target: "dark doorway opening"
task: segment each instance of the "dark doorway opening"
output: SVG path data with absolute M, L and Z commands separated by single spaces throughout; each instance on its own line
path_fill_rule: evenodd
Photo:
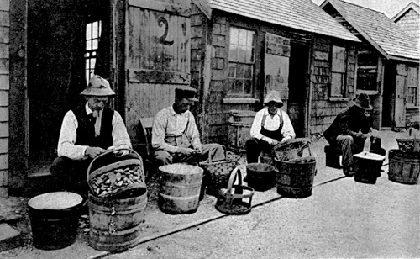
M 305 137 L 307 132 L 306 125 L 306 108 L 307 102 L 308 80 L 307 76 L 308 72 L 308 56 L 309 50 L 308 46 L 303 44 L 297 43 L 292 43 L 291 46 L 290 69 L 289 70 L 289 95 L 287 112 L 290 118 L 295 131 L 297 137 Z
M 109 31 L 109 2 L 96 0 L 92 1 L 73 0 L 64 2 L 52 0 L 29 0 L 28 13 L 28 70 L 29 124 L 28 161 L 29 175 L 48 174 L 50 164 L 57 155 L 56 151 L 63 117 L 68 110 L 79 102 L 84 102 L 79 93 L 87 86 L 86 73 L 87 28 L 87 24 L 91 23 L 96 20 L 102 20 L 102 31 Z M 96 60 L 92 63 L 94 67 L 99 65 L 98 59 L 101 54 L 103 58 L 102 67 L 109 66 L 109 59 L 105 59 L 109 50 L 109 40 L 102 40 L 98 34 L 97 47 L 103 45 L 106 51 L 95 50 Z

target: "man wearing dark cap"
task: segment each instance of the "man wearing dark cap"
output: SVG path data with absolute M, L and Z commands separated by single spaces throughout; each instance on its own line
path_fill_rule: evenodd
M 155 115 L 152 131 L 152 145 L 155 151 L 155 158 L 159 165 L 166 165 L 181 162 L 193 163 L 205 160 L 217 161 L 225 159 L 224 147 L 217 144 L 212 144 L 202 145 L 196 123 L 193 115 L 189 110 L 191 104 L 199 100 L 195 97 L 196 90 L 191 87 L 178 87 L 175 92 L 175 101 L 173 105 L 163 109 Z
M 342 162 L 344 175 L 350 177 L 354 175 L 353 166 L 353 155 L 363 151 L 365 141 L 369 136 L 371 127 L 370 118 L 370 112 L 372 108 L 370 104 L 370 100 L 368 95 L 364 93 L 360 93 L 354 100 L 352 106 L 346 108 L 339 113 L 330 126 L 324 133 L 324 136 L 330 145 L 341 147 L 342 155 Z
M 108 150 L 113 150 L 115 154 L 126 156 L 128 152 L 126 149 L 131 147 L 131 143 L 126 128 L 120 115 L 118 112 L 106 106 L 109 98 L 115 96 L 115 92 L 111 88 L 107 80 L 94 74 L 86 88 L 81 94 L 86 100 L 85 104 L 71 109 L 66 113 L 61 126 L 57 150 L 58 156 L 54 161 L 50 169 L 52 176 L 56 178 L 59 190 L 80 192 L 85 196 L 87 189 L 87 169 L 93 159 Z

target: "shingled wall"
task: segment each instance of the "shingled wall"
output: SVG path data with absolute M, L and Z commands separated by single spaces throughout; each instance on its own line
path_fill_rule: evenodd
M 346 80 L 348 89 L 346 98 L 340 99 L 333 99 L 329 98 L 329 86 L 331 83 L 331 54 L 332 44 L 343 46 L 338 43 L 335 43 L 327 39 L 316 37 L 314 40 L 314 46 L 311 65 L 311 72 L 310 81 L 312 92 L 312 112 L 310 115 L 310 135 L 322 134 L 326 130 L 333 120 L 341 110 L 349 105 L 349 101 L 354 97 L 356 55 L 355 46 L 346 46 L 348 56 L 347 61 L 347 75 Z

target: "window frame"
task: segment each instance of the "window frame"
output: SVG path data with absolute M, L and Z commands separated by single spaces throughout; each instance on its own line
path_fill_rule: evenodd
M 343 46 L 332 44 L 330 50 L 330 56 L 329 54 L 330 59 L 329 64 L 330 62 L 330 67 L 331 75 L 329 87 L 329 93 L 328 95 L 330 99 L 344 99 L 348 97 L 348 84 L 347 80 L 348 58 L 348 51 L 346 47 L 347 46 Z M 334 47 L 341 48 L 344 50 L 344 58 L 343 65 L 344 69 L 343 71 L 333 70 L 335 69 L 334 64 Z M 332 79 L 334 78 L 334 74 L 338 74 L 336 73 L 341 74 L 342 79 L 340 80 L 342 81 L 341 86 L 341 95 L 333 95 L 334 82 L 336 82 Z
M 417 108 L 420 106 L 419 102 L 420 102 L 419 83 L 419 76 L 418 72 L 419 68 L 417 67 L 409 67 L 411 68 L 415 71 L 412 72 L 408 71 L 408 73 L 407 78 L 408 76 L 409 78 L 410 73 L 417 75 L 417 82 L 414 82 L 412 85 L 408 82 L 408 77 L 407 79 L 407 86 L 406 103 L 406 107 L 409 108 Z M 410 89 L 415 89 L 414 93 L 412 95 Z M 412 98 L 413 102 L 411 100 Z
M 98 55 L 98 51 L 99 43 L 103 30 L 103 21 L 100 19 L 96 20 L 90 21 L 85 25 L 86 27 L 85 44 L 86 42 L 85 49 L 84 59 L 85 61 L 85 76 L 88 83 L 90 79 L 94 73 Z M 94 24 L 97 23 L 96 32 L 96 37 L 92 37 L 93 29 L 93 24 Z M 96 48 L 93 48 L 94 44 L 95 42 L 96 44 Z M 92 67 L 92 62 L 90 62 L 94 60 L 94 64 Z M 89 32 L 91 36 L 89 39 L 88 34 Z M 90 42 L 91 49 L 88 48 Z M 90 32 L 89 30 L 89 25 L 91 28 Z
M 227 64 L 227 81 L 226 98 L 254 98 L 255 94 L 257 90 L 256 85 L 257 45 L 257 37 L 258 35 L 256 30 L 242 27 L 234 25 L 230 25 L 228 32 L 228 43 L 227 47 L 228 53 Z M 247 55 L 250 54 L 250 60 L 241 61 L 237 58 L 232 60 L 231 52 L 232 54 L 231 46 L 233 45 L 231 41 L 232 29 L 238 29 L 238 42 L 237 46 L 244 46 L 239 44 L 239 39 L 240 31 L 245 31 L 247 36 L 245 48 L 247 49 L 250 48 L 251 53 L 245 53 L 245 56 L 249 56 Z M 243 72 L 243 76 L 239 77 L 242 82 L 242 93 L 236 92 L 231 91 L 231 81 L 237 81 L 236 73 L 234 77 L 230 77 L 230 68 L 232 64 L 236 64 L 236 68 L 234 72 L 235 74 L 238 70 L 238 65 L 246 66 L 250 67 L 250 77 L 245 77 L 245 72 Z M 247 80 L 250 81 L 250 93 L 245 93 L 245 83 Z M 248 44 L 248 36 L 250 32 L 253 34 L 252 42 L 250 46 Z M 235 54 L 238 55 L 238 53 Z

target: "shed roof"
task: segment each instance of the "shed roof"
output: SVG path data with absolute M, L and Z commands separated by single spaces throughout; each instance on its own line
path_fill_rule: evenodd
M 315 4 L 310 0 L 207 0 L 211 9 L 216 9 L 250 18 L 256 19 L 267 23 L 280 25 L 295 29 L 302 30 L 309 32 L 330 36 L 341 39 L 358 42 L 360 40 L 352 34 Z
M 384 14 L 371 9 L 359 6 L 355 4 L 349 3 L 339 0 L 326 0 L 321 6 L 323 7 L 330 4 L 341 14 L 343 18 L 361 34 L 365 39 L 388 59 L 404 59 L 419 60 L 420 58 L 419 51 L 416 43 L 413 38 L 405 33 L 389 18 Z

